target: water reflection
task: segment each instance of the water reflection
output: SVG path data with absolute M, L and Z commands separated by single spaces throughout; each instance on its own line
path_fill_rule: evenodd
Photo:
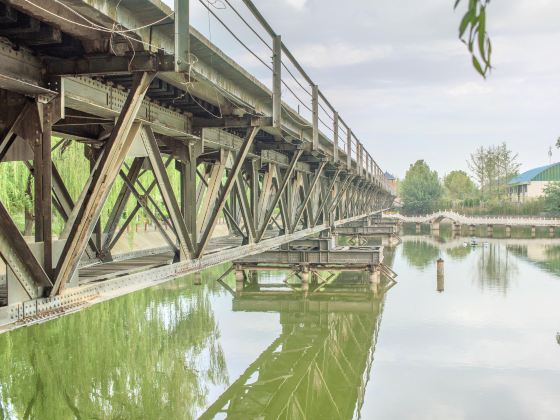
M 280 314 L 281 333 L 242 374 L 207 410 L 200 418 L 209 419 L 217 416 L 235 419 L 271 418 L 294 419 L 335 418 L 345 419 L 354 418 L 359 413 L 363 403 L 365 387 L 369 378 L 383 307 L 383 291 L 378 295 L 369 292 L 369 280 L 360 273 L 333 273 L 334 278 L 313 293 L 295 292 L 285 285 L 286 274 L 267 272 L 258 272 L 258 285 L 253 281 L 233 298 L 233 310 L 247 312 L 276 312 Z
M 479 254 L 477 265 L 477 273 L 476 278 L 480 286 L 483 288 L 500 291 L 506 293 L 512 280 L 516 276 L 518 269 L 516 262 L 510 256 L 511 251 L 507 248 L 496 243 L 487 243 L 482 248 Z
M 413 238 L 413 239 L 404 241 L 402 251 L 404 256 L 410 265 L 417 268 L 422 269 L 427 267 L 433 264 L 440 254 L 439 248 L 433 244 L 421 238 Z
M 223 384 L 228 382 L 224 353 L 219 343 L 219 333 L 209 297 L 218 286 L 192 286 L 192 279 L 178 279 L 161 287 L 139 291 L 54 321 L 0 335 L 0 399 L 2 418 L 35 418 L 54 419 L 77 418 L 193 418 L 202 407 L 207 405 L 208 383 Z M 203 272 L 203 277 L 214 279 L 220 268 Z
M 455 247 L 454 247 L 446 249 L 446 254 L 453 259 L 457 261 L 460 261 L 464 259 L 470 254 L 473 249 L 473 248 L 469 243 L 465 242 Z
M 560 246 L 557 241 L 548 241 L 544 240 L 530 245 L 530 247 L 526 244 L 519 244 L 508 246 L 513 254 L 545 270 L 560 276 Z

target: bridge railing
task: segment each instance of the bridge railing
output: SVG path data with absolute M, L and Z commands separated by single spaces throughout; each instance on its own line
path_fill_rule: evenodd
M 267 77 L 267 84 L 272 84 L 273 125 L 280 129 L 282 117 L 303 128 L 312 130 L 313 149 L 319 149 L 321 140 L 327 140 L 331 146 L 333 158 L 350 168 L 355 168 L 359 174 L 373 181 L 390 193 L 395 194 L 384 173 L 349 126 L 288 48 L 251 0 L 241 0 L 246 9 L 239 9 L 229 0 L 221 0 L 217 2 L 198 0 L 204 7 L 227 31 L 242 46 L 257 60 L 266 67 L 265 74 L 272 75 L 271 79 Z M 239 34 L 238 26 L 249 29 L 253 36 L 258 38 L 261 51 L 258 55 Z M 241 22 L 237 21 L 236 30 L 231 29 L 221 17 L 220 11 L 229 7 Z M 298 109 L 294 109 L 283 102 L 283 95 L 288 93 Z M 270 52 L 272 61 L 269 65 L 263 57 Z M 347 158 L 343 160 L 341 152 Z
M 407 216 L 395 213 L 394 217 L 397 217 L 406 222 L 425 223 L 433 221 L 437 219 L 448 219 L 459 223 L 468 224 L 494 224 L 498 225 L 539 226 L 560 226 L 560 218 L 524 216 L 471 216 L 465 215 L 449 210 L 430 213 L 432 214 L 412 216 Z

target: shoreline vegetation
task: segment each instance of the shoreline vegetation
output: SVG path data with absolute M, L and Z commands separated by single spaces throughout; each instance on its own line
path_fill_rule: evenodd
M 397 183 L 401 205 L 400 212 L 406 215 L 430 214 L 436 211 L 451 210 L 469 216 L 515 216 L 560 217 L 560 182 L 552 182 L 544 189 L 544 196 L 519 203 L 510 201 L 508 184 L 519 172 L 518 154 L 510 150 L 505 142 L 499 145 L 477 148 L 468 158 L 467 163 L 470 174 L 462 170 L 454 170 L 441 177 L 423 160 L 418 160 L 410 165 L 404 178 Z

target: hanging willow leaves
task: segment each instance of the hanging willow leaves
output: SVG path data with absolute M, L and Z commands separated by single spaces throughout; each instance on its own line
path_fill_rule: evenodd
M 485 78 L 488 75 L 492 68 L 491 62 L 492 48 L 491 42 L 486 29 L 486 9 L 491 0 L 468 0 L 468 8 L 461 21 L 459 27 L 459 38 L 467 47 L 472 57 L 472 64 L 479 74 Z M 458 7 L 462 0 L 455 0 L 454 9 Z

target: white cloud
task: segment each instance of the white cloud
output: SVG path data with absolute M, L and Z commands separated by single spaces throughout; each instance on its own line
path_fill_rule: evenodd
M 391 54 L 393 50 L 391 46 L 378 46 L 360 47 L 340 42 L 330 44 L 309 44 L 294 48 L 294 54 L 296 58 L 304 67 L 315 68 L 326 68 L 351 66 L 375 60 L 379 60 L 387 57 Z
M 306 0 L 286 0 L 286 3 L 292 7 L 298 10 L 302 10 L 305 6 L 306 2 Z

